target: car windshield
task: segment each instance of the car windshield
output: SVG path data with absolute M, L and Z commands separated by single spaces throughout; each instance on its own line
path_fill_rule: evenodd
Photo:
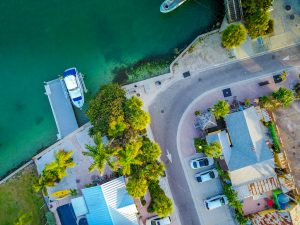
M 201 166 L 207 166 L 208 164 L 208 159 L 206 158 L 202 159 L 200 159 L 199 162 Z
M 213 171 L 211 171 L 210 170 L 209 175 L 211 178 L 215 178 L 215 175 Z
M 224 205 L 225 203 L 224 198 L 222 196 L 220 199 L 221 204 Z
M 198 166 L 197 162 L 194 161 L 193 164 L 194 167 L 197 167 Z
M 202 181 L 201 176 L 199 176 L 195 178 L 198 180 L 196 181 L 201 182 Z

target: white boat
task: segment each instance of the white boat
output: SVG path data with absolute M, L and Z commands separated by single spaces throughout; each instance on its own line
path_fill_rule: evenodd
M 82 82 L 82 78 L 80 72 L 79 74 L 76 68 L 70 68 L 66 70 L 65 70 L 63 74 L 63 79 L 65 83 L 69 96 L 73 105 L 78 108 L 82 108 L 82 107 L 84 103 L 84 88 L 81 82 Z
M 160 12 L 165 13 L 166 13 L 170 12 L 174 10 L 181 5 L 186 1 L 188 0 L 166 0 L 161 4 L 160 8 Z

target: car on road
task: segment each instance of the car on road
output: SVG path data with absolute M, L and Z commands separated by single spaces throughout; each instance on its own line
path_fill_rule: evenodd
M 204 201 L 205 205 L 205 207 L 209 210 L 210 210 L 221 207 L 221 206 L 226 205 L 228 204 L 228 200 L 226 196 L 224 195 L 219 195 L 212 197 Z
M 171 220 L 170 216 L 164 217 L 165 218 L 161 218 L 157 216 L 155 217 L 153 217 L 147 220 L 146 221 L 146 225 L 167 225 L 171 224 Z
M 213 158 L 205 157 L 200 157 L 193 159 L 190 161 L 190 165 L 192 169 L 198 169 L 204 167 L 210 166 L 214 164 L 214 160 Z
M 216 169 L 211 169 L 213 170 L 209 170 L 204 172 L 196 173 L 195 176 L 196 180 L 201 183 L 212 180 L 218 177 L 218 173 Z

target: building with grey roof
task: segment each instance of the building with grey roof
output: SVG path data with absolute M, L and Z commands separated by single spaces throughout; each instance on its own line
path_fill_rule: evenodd
M 274 159 L 273 155 L 267 143 L 266 137 L 262 127 L 261 119 L 255 107 L 251 107 L 240 111 L 229 114 L 225 118 L 226 126 L 225 130 L 215 132 L 207 135 L 206 139 L 208 143 L 211 143 L 217 141 L 221 144 L 223 154 L 220 158 L 226 165 L 226 169 L 229 173 L 233 187 L 237 190 L 242 190 L 249 189 L 248 186 L 256 182 L 270 179 L 276 177 Z M 247 194 L 241 194 L 238 196 L 249 196 L 250 192 L 248 190 Z M 274 186 L 264 189 L 267 190 L 277 187 L 279 185 L 272 185 Z

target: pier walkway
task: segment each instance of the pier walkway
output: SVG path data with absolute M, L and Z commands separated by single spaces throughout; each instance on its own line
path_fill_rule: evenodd
M 65 138 L 64 137 L 71 133 L 78 128 L 78 126 L 72 106 L 66 89 L 61 79 L 56 79 L 46 82 L 45 83 L 45 88 L 46 92 L 45 93 L 48 97 L 53 114 L 57 128 L 58 132 L 57 137 L 59 139 Z

